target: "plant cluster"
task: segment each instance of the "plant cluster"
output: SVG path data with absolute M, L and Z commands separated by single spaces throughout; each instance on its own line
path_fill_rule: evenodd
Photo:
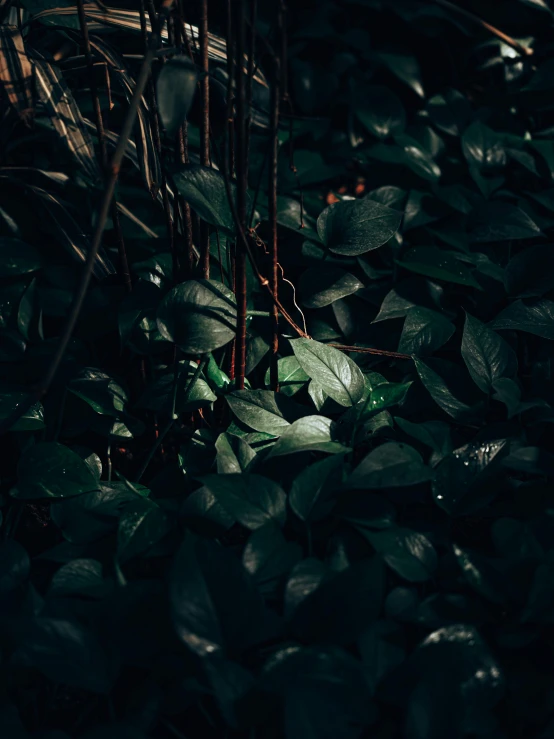
M 459 3 L 442 0 L 305 0 L 301 3 L 202 0 L 104 4 L 67 0 L 8 0 L 0 9 L 0 419 L 2 430 L 0 581 L 0 736 L 11 739 L 145 739 L 247 737 L 259 739 L 411 739 L 549 737 L 554 736 L 554 518 L 554 389 L 552 381 L 554 326 L 554 219 L 553 18 L 548 0 Z

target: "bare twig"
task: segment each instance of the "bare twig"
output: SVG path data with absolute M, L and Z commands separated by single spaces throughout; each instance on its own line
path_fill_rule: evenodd
M 246 0 L 239 0 L 235 3 L 236 53 L 238 62 L 235 66 L 236 80 L 236 113 L 235 122 L 237 155 L 236 162 L 237 184 L 237 223 L 239 230 L 244 236 L 244 240 L 248 244 L 248 237 L 246 233 L 247 172 L 246 131 L 246 101 L 245 78 L 243 66 L 243 61 L 245 54 L 245 32 Z M 235 361 L 235 378 L 238 390 L 244 388 L 244 382 L 246 362 L 246 328 L 247 306 L 246 259 L 245 249 L 238 249 L 236 256 L 236 288 L 237 310 L 237 341 Z
M 209 60 L 208 49 L 209 45 L 208 32 L 208 0 L 201 0 L 201 14 L 199 26 L 200 58 L 201 67 L 204 73 L 203 77 L 200 83 L 202 108 L 202 119 L 200 131 L 200 153 L 201 165 L 210 166 L 210 133 L 209 102 Z M 200 264 L 202 272 L 204 278 L 209 278 L 210 268 L 209 225 L 203 220 L 200 225 Z
M 270 144 L 271 148 L 271 163 L 269 169 L 268 196 L 268 211 L 270 227 L 271 267 L 270 277 L 271 281 L 271 288 L 274 298 L 278 300 L 278 267 L 279 263 L 278 248 L 277 203 L 278 168 L 279 140 L 279 117 L 281 78 L 281 72 L 280 57 L 276 55 L 273 64 L 273 76 L 271 88 L 270 112 L 271 118 Z M 279 314 L 277 306 L 274 302 L 272 309 L 272 327 L 270 377 L 271 386 L 274 391 L 278 391 L 278 365 L 277 356 L 279 348 L 279 328 L 278 324 Z M 277 33 L 282 36 L 283 16 L 281 1 L 277 2 Z
M 474 14 L 462 8 L 456 4 L 447 0 L 434 0 L 435 3 L 447 9 L 454 11 L 480 26 L 499 38 L 524 56 L 529 56 L 534 53 L 533 49 L 526 47 L 511 37 Z
M 66 322 L 55 353 L 40 384 L 16 408 L 0 425 L 0 433 L 6 433 L 13 425 L 31 406 L 42 398 L 48 391 L 63 359 L 81 310 L 91 278 L 95 261 L 101 244 L 103 234 L 110 210 L 121 166 L 133 128 L 143 93 L 150 75 L 150 70 L 160 38 L 161 31 L 169 13 L 174 0 L 163 0 L 161 7 L 136 83 L 135 88 L 109 168 L 109 174 L 100 208 L 92 241 L 87 254 L 87 258 L 72 302 Z

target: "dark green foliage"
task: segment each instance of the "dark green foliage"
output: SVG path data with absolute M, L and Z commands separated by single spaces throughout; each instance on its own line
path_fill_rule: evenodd
M 239 151 L 226 140 L 229 117 L 225 2 L 209 0 L 210 166 L 200 156 L 204 73 L 198 54 L 199 1 L 183 3 L 187 42 L 180 36 L 178 12 L 166 28 L 126 151 L 111 211 L 75 330 L 48 393 L 41 392 L 81 274 L 102 198 L 103 145 L 112 156 L 138 79 L 144 43 L 138 3 L 85 4 L 94 68 L 87 65 L 76 4 L 59 0 L 17 0 L 1 5 L 0 51 L 0 424 L 13 421 L 3 437 L 0 482 L 0 739 L 517 739 L 554 737 L 554 534 L 553 349 L 554 333 L 554 7 L 550 0 L 455 0 L 494 30 L 435 0 L 307 0 L 287 4 L 287 92 L 280 107 L 277 162 L 278 264 L 272 264 L 268 183 L 273 53 L 281 48 L 274 0 L 258 1 L 256 53 L 248 114 L 248 170 L 226 168 Z M 246 375 L 243 387 L 237 372 L 237 319 L 242 309 L 235 260 L 246 239 L 252 255 L 246 266 Z M 268 285 L 274 267 L 278 277 L 279 320 L 276 357 Z M 31 79 L 17 80 L 18 69 L 34 72 L 35 115 L 21 115 Z M 105 139 L 98 138 L 91 88 L 97 88 Z M 532 55 L 494 35 L 495 26 L 533 50 Z M 237 233 L 237 206 L 246 209 L 244 233 Z M 123 277 L 122 246 L 128 261 L 132 291 Z M 209 246 L 209 280 L 198 257 Z

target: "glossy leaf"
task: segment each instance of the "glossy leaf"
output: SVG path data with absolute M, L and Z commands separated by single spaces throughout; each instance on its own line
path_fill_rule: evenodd
M 466 317 L 461 349 L 462 355 L 471 376 L 477 386 L 484 392 L 489 392 L 494 382 L 500 378 L 513 376 L 517 370 L 517 357 L 512 348 L 494 331 L 466 312 Z
M 349 256 L 358 255 L 379 247 L 386 243 L 398 230 L 402 214 L 368 198 L 359 200 L 347 201 L 341 201 L 330 206 L 322 212 L 318 219 L 317 226 L 318 233 L 322 241 L 332 252 Z
M 343 353 L 338 350 L 315 341 L 307 339 L 295 339 L 290 342 L 297 360 L 307 375 L 316 380 L 319 386 L 334 400 L 342 406 L 351 406 L 358 402 L 362 397 L 364 390 L 364 381 L 362 373 L 355 363 Z
M 200 280 L 181 283 L 166 296 L 158 308 L 157 324 L 162 337 L 175 343 L 187 353 L 193 354 L 210 352 L 228 343 L 234 338 L 236 323 L 236 303 L 233 293 L 221 283 L 211 280 Z
M 321 266 L 309 269 L 303 273 L 299 285 L 303 305 L 312 309 L 321 308 L 334 302 L 339 299 L 354 293 L 364 285 L 353 275 L 338 268 Z
M 280 435 L 289 425 L 303 415 L 307 415 L 308 411 L 281 394 L 263 390 L 238 390 L 227 394 L 226 399 L 234 415 L 243 423 L 250 428 L 276 436 Z
M 349 488 L 366 489 L 375 489 L 414 485 L 430 480 L 431 473 L 416 450 L 409 446 L 395 442 L 386 442 L 368 454 L 360 463 L 344 484 Z
M 335 440 L 337 432 L 335 423 L 326 417 L 314 415 L 299 419 L 283 430 L 278 440 L 271 450 L 269 456 L 273 457 L 306 451 L 315 451 L 336 454 L 342 453 L 349 450 L 343 444 Z
M 271 521 L 281 524 L 285 522 L 286 510 L 286 499 L 285 494 L 280 486 L 268 478 L 255 474 L 235 473 L 229 474 L 208 475 L 202 478 L 204 485 L 227 511 L 231 515 L 248 529 L 254 530 Z
M 225 182 L 221 173 L 214 169 L 196 164 L 183 165 L 173 176 L 178 191 L 203 220 L 212 225 L 230 231 L 234 231 L 234 222 L 231 208 L 228 200 Z M 232 193 L 235 198 L 235 185 L 231 183 Z
M 175 135 L 178 129 L 185 121 L 193 100 L 197 82 L 196 68 L 188 56 L 176 56 L 167 60 L 162 67 L 156 83 L 157 100 L 160 117 L 168 135 Z
M 527 303 L 519 299 L 512 303 L 499 314 L 489 325 L 496 330 L 517 330 L 533 334 L 549 340 L 554 340 L 554 302 L 544 299 Z
M 42 442 L 30 447 L 21 458 L 18 468 L 18 480 L 17 497 L 28 499 L 53 498 L 64 498 L 77 496 L 97 490 L 98 486 L 97 480 L 85 462 L 69 448 L 56 442 Z

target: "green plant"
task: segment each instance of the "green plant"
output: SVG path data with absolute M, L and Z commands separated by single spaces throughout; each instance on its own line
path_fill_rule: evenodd
M 551 366 L 554 323 L 552 76 L 552 12 L 546 0 L 468 3 L 467 8 L 445 0 L 307 0 L 300 4 L 210 1 L 104 5 L 20 0 L 0 9 L 0 84 L 5 113 L 0 124 L 0 384 L 2 542 L 0 546 L 1 736 L 44 739 L 177 737 L 336 738 L 550 737 L 554 728 L 551 670 L 554 591 L 552 517 L 554 462 Z

